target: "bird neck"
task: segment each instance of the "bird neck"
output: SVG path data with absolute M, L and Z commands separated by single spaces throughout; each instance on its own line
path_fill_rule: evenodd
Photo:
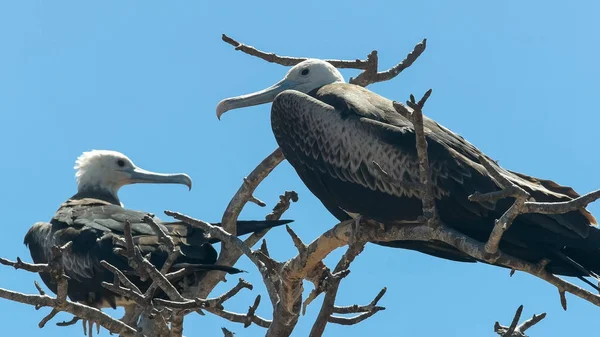
M 102 200 L 113 204 L 122 206 L 117 194 L 118 190 L 114 190 L 109 188 L 104 188 L 97 186 L 80 186 L 77 193 L 71 198 L 74 199 L 92 198 Z

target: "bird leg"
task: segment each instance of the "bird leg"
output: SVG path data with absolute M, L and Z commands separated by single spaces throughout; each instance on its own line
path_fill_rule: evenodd
M 83 319 L 82 322 L 82 326 L 84 335 L 88 336 L 87 332 L 89 331 L 89 337 L 93 337 L 93 329 L 95 323 L 96 325 L 96 333 L 99 334 L 100 332 L 100 325 L 98 322 L 91 320 L 87 320 Z
M 355 244 L 358 240 L 359 235 L 360 233 L 361 221 L 363 217 L 363 216 L 359 214 L 359 215 L 354 218 L 354 221 L 352 227 L 352 234 L 350 238 L 349 243 L 350 245 Z

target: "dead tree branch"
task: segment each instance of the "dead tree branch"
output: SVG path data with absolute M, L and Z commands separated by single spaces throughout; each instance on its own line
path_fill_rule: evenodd
M 16 269 L 21 269 L 35 273 L 42 272 L 50 274 L 57 284 L 57 295 L 55 298 L 48 296 L 36 282 L 36 287 L 39 295 L 25 294 L 4 289 L 0 289 L 0 297 L 13 301 L 31 305 L 37 308 L 48 307 L 52 308 L 51 312 L 42 319 L 38 324 L 41 329 L 61 311 L 70 313 L 79 319 L 83 319 L 89 322 L 93 322 L 103 327 L 112 333 L 119 334 L 123 336 L 137 336 L 139 335 L 135 329 L 120 321 L 111 317 L 100 310 L 81 304 L 72 302 L 67 299 L 68 278 L 65 274 L 62 262 L 62 255 L 70 252 L 71 242 L 61 247 L 53 247 L 52 252 L 52 260 L 47 264 L 31 264 L 25 263 L 18 257 L 16 263 L 2 258 L 2 264 L 12 266 Z M 68 325 L 64 323 L 58 325 Z
M 423 120 L 423 114 L 422 110 L 427 100 L 432 93 L 432 89 L 429 89 L 418 103 L 415 100 L 414 96 L 410 95 L 411 99 L 406 104 L 412 109 L 412 113 L 404 104 L 397 102 L 392 103 L 396 111 L 412 122 L 415 133 L 417 154 L 419 159 L 420 183 L 424 186 L 421 198 L 422 200 L 423 214 L 426 223 L 431 226 L 436 226 L 440 223 L 436 208 L 431 173 L 427 151 L 427 141 L 425 135 Z
M 381 82 L 388 81 L 394 78 L 407 68 L 411 66 L 426 49 L 426 38 L 419 42 L 405 59 L 386 71 L 378 72 L 378 55 L 376 49 L 368 55 L 366 60 L 339 60 L 329 59 L 325 60 L 337 68 L 355 69 L 364 70 L 355 78 L 350 78 L 349 83 L 365 87 L 371 84 Z M 221 39 L 225 42 L 235 47 L 235 49 L 249 55 L 257 57 L 271 63 L 275 63 L 285 66 L 293 66 L 308 59 L 304 57 L 296 57 L 282 56 L 272 53 L 263 52 L 251 46 L 243 44 L 224 34 Z
M 357 305 L 341 309 L 335 306 L 335 302 L 341 280 L 349 274 L 349 267 L 351 263 L 363 250 L 366 242 L 364 241 L 350 243 L 347 250 L 338 263 L 332 275 L 331 273 L 325 282 L 321 282 L 325 296 L 321 309 L 309 335 L 311 337 L 319 337 L 323 335 L 326 326 L 328 322 L 339 324 L 348 325 L 356 324 L 373 315 L 384 308 L 372 306 L 356 317 L 348 318 L 333 316 L 334 313 L 343 311 L 359 313 L 358 309 L 366 309 L 367 306 L 360 307 Z M 384 290 L 372 301 L 376 304 L 386 291 Z
M 252 250 L 252 249 L 237 237 L 227 232 L 223 229 L 212 225 L 203 221 L 186 216 L 180 213 L 169 211 L 165 211 L 165 214 L 179 220 L 201 229 L 207 233 L 212 237 L 217 238 L 222 242 L 236 248 L 248 257 L 255 265 L 261 274 L 266 287 L 271 299 L 275 299 L 277 296 L 277 287 L 276 285 L 277 281 L 272 278 L 272 273 L 269 273 L 266 266 Z
M 538 323 L 546 317 L 546 313 L 544 313 L 537 315 L 534 314 L 532 318 L 526 321 L 519 325 L 517 325 L 520 319 L 523 309 L 523 304 L 517 310 L 510 326 L 506 327 L 499 324 L 499 322 L 495 322 L 494 329 L 495 332 L 502 337 L 526 337 L 525 332 L 527 330 Z
M 244 180 L 244 182 L 230 202 L 224 214 L 222 222 L 223 229 L 229 233 L 235 234 L 235 224 L 244 206 L 251 198 L 255 190 L 258 186 L 284 158 L 282 151 L 278 148 L 263 160 Z M 197 286 L 193 287 L 187 295 L 193 297 L 200 297 L 205 298 L 220 281 L 224 280 L 224 272 L 218 271 L 212 271 L 208 273 L 197 282 Z M 217 263 L 222 265 L 233 266 L 243 253 L 239 250 L 230 248 L 225 242 L 222 246 Z M 245 244 L 250 248 L 263 237 L 268 231 L 264 231 L 260 233 L 255 233 L 245 240 Z

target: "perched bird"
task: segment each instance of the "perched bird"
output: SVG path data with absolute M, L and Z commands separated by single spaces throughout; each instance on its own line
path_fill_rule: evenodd
M 191 190 L 192 181 L 187 174 L 163 174 L 147 171 L 138 167 L 127 157 L 119 152 L 103 150 L 95 150 L 81 154 L 75 164 L 78 192 L 61 205 L 49 223 L 41 222 L 34 224 L 26 234 L 24 242 L 29 248 L 34 263 L 46 263 L 50 260 L 52 247 L 72 242 L 71 251 L 63 254 L 62 260 L 68 280 L 68 295 L 71 300 L 98 308 L 130 305 L 130 300 L 109 291 L 100 285 L 104 281 L 111 283 L 115 276 L 101 265 L 100 261 L 105 260 L 125 273 L 143 293 L 150 285 L 151 280 L 141 281 L 129 266 L 126 258 L 115 252 L 115 248 L 124 248 L 123 235 L 126 220 L 130 222 L 134 243 L 140 248 L 142 255 L 150 254 L 150 262 L 160 269 L 166 260 L 168 253 L 159 242 L 159 238 L 152 228 L 141 220 L 149 213 L 124 208 L 116 194 L 123 185 L 141 183 L 184 184 Z M 190 273 L 207 270 L 221 270 L 230 273 L 239 273 L 237 268 L 215 265 L 218 253 L 211 244 L 218 241 L 208 237 L 203 231 L 181 222 L 163 222 L 151 215 L 161 228 L 171 236 L 182 252 L 169 272 L 185 269 Z M 236 234 L 241 235 L 292 222 L 288 220 L 276 221 L 238 221 Z M 55 294 L 58 288 L 55 281 L 48 273 L 40 273 L 42 280 Z M 171 280 L 177 286 L 179 280 Z
M 228 110 L 272 102 L 271 125 L 276 140 L 287 159 L 307 187 L 338 220 L 346 220 L 360 216 L 388 223 L 398 220 L 411 221 L 422 215 L 420 192 L 409 184 L 395 184 L 381 175 L 376 163 L 395 181 L 410 183 L 419 182 L 419 167 L 415 144 L 416 140 L 412 123 L 394 110 L 393 102 L 362 87 L 346 83 L 340 72 L 329 63 L 315 59 L 308 59 L 291 68 L 283 80 L 268 88 L 255 93 L 221 100 L 216 109 L 218 119 Z M 487 241 L 495 220 L 511 206 L 513 199 L 500 200 L 496 205 L 468 201 L 468 197 L 475 192 L 486 193 L 501 190 L 500 186 L 489 174 L 480 161 L 481 151 L 454 132 L 425 117 L 424 123 L 436 205 L 441 220 L 449 226 L 481 242 Z M 595 219 L 585 208 L 558 215 L 520 214 L 501 239 L 500 250 L 533 263 L 545 259 L 551 260 L 546 269 L 552 273 L 574 276 L 594 276 L 600 273 L 600 234 Z M 568 201 L 579 196 L 572 188 L 559 185 L 553 181 L 540 179 L 503 169 L 490 159 L 492 164 L 505 178 L 529 192 L 538 202 Z M 379 245 L 410 249 L 450 260 L 476 262 L 473 258 L 442 242 L 436 241 L 394 241 Z

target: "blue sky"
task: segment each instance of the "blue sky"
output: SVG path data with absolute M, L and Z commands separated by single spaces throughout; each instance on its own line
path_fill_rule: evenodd
M 119 149 L 145 169 L 169 172 L 187 171 L 195 181 L 191 192 L 180 186 L 129 186 L 119 195 L 126 206 L 159 214 L 168 208 L 210 221 L 217 221 L 245 175 L 276 146 L 269 122 L 269 105 L 229 112 L 220 123 L 215 117 L 215 105 L 223 98 L 264 88 L 282 78 L 286 68 L 243 55 L 219 40 L 222 33 L 269 51 L 286 55 L 354 59 L 378 49 L 382 68 L 394 65 L 424 37 L 428 38 L 428 50 L 410 69 L 391 82 L 374 85 L 370 89 L 391 99 L 402 100 L 434 88 L 425 113 L 460 134 L 507 168 L 569 185 L 583 193 L 599 188 L 596 126 L 600 120 L 595 108 L 600 72 L 599 2 L 591 1 L 495 1 L 368 1 L 237 2 L 224 1 L 105 1 L 98 3 L 71 1 L 13 1 L 0 3 L 0 135 L 3 231 L 0 241 L 0 257 L 31 259 L 22 239 L 31 223 L 49 220 L 60 203 L 75 192 L 73 164 L 79 153 L 92 149 Z M 326 335 L 362 336 L 367 334 L 413 336 L 491 336 L 494 320 L 509 323 L 518 305 L 525 304 L 524 316 L 547 311 L 548 318 L 528 332 L 535 336 L 588 335 L 599 328 L 597 307 L 568 294 L 569 311 L 562 311 L 556 289 L 521 272 L 509 279 L 507 270 L 483 265 L 458 264 L 415 253 L 369 245 L 355 262 L 341 288 L 338 304 L 368 303 L 384 285 L 389 290 L 380 303 L 388 308 L 355 327 L 327 326 Z M 301 198 L 285 216 L 296 220 L 294 228 L 307 243 L 337 222 L 309 192 L 285 162 L 268 178 L 255 195 L 272 206 L 286 189 L 297 190 Z M 0 300 L 3 321 L 22 321 L 22 325 L 4 324 L 4 333 L 31 336 L 81 336 L 80 327 L 58 328 L 51 323 L 42 331 L 36 324 L 48 311 Z M 242 336 L 260 336 L 262 328 L 247 328 L 212 317 L 191 316 L 186 321 L 185 334 L 218 336 L 222 325 Z M 257 271 L 245 259 L 238 265 L 251 272 L 244 275 L 257 289 L 229 301 L 226 308 L 245 312 L 257 293 L 265 293 Z M 0 287 L 31 293 L 36 275 L 6 268 L 0 269 Z M 273 256 L 285 260 L 295 253 L 286 231 L 277 228 L 266 237 Z M 301 319 L 293 336 L 306 336 L 318 311 L 319 299 Z M 261 218 L 270 210 L 248 205 L 242 215 L 248 219 Z M 269 303 L 261 303 L 260 315 L 270 317 Z M 332 267 L 342 251 L 326 260 Z M 590 211 L 600 213 L 600 205 L 591 205 Z M 347 78 L 357 72 L 345 71 Z

